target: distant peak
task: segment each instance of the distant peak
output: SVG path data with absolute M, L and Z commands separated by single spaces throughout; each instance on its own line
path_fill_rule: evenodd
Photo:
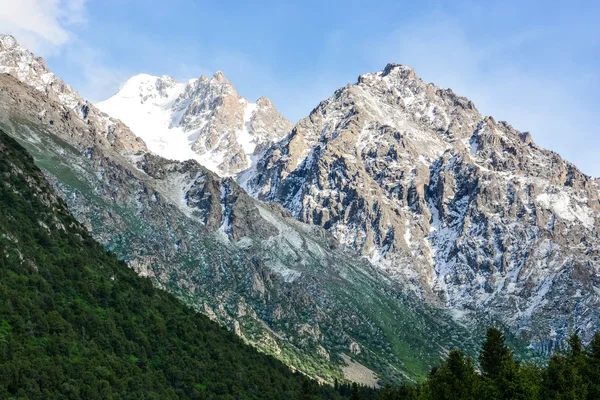
M 19 45 L 17 41 L 12 35 L 4 34 L 0 34 L 0 50 L 7 50 L 19 47 Z
M 409 66 L 401 64 L 392 63 L 388 63 L 384 69 L 381 73 L 382 78 L 383 77 L 394 74 L 399 75 L 403 77 L 410 78 L 417 78 L 413 68 Z
M 121 85 L 117 93 L 120 96 L 125 97 L 140 96 L 144 101 L 149 98 L 162 97 L 167 96 L 167 90 L 174 87 L 179 84 L 174 78 L 166 75 L 156 76 L 144 73 L 140 73 L 128 79 L 125 83 Z
M 256 102 L 259 106 L 273 106 L 273 105 L 269 98 L 265 97 L 266 96 L 262 96 L 258 98 Z
M 176 84 L 177 82 L 175 79 L 168 75 L 156 76 L 144 73 L 140 73 L 129 78 L 121 87 L 121 89 L 128 86 L 138 86 L 146 84 Z
M 229 83 L 229 82 L 222 71 L 218 71 L 213 75 L 213 79 L 220 83 Z
M 367 73 L 360 75 L 357 82 L 369 85 L 375 84 L 378 82 L 392 78 L 393 79 L 418 79 L 412 67 L 406 65 L 393 63 L 388 63 L 383 70 L 375 73 Z

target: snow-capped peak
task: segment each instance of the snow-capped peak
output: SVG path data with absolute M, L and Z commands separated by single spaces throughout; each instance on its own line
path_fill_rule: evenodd
M 0 34 L 0 73 L 6 73 L 14 77 L 21 82 L 45 94 L 50 98 L 59 102 L 68 109 L 74 112 L 78 118 L 86 121 L 97 129 L 96 134 L 121 151 L 127 152 L 145 150 L 146 146 L 141 140 L 132 134 L 130 130 L 119 121 L 109 117 L 79 95 L 70 85 L 66 84 L 47 68 L 44 59 L 35 55 L 20 45 L 14 37 L 10 35 Z
M 1 42 L 3 48 L 8 50 L 18 46 L 18 42 L 16 40 L 13 36 L 5 34 L 0 34 L 0 44 Z
M 186 83 L 178 82 L 171 77 L 140 74 L 129 79 L 112 98 L 97 104 L 100 109 L 125 122 L 140 137 L 144 139 L 152 151 L 167 158 L 179 160 L 195 159 L 208 168 L 223 176 L 232 175 L 251 166 L 252 161 L 267 143 L 281 138 L 291 130 L 292 125 L 280 115 L 269 100 L 261 97 L 255 104 L 240 96 L 222 72 L 218 71 L 210 78 L 203 75 Z
M 164 75 L 160 77 L 142 73 L 134 76 L 127 80 L 119 89 L 115 96 L 122 98 L 134 98 L 139 99 L 142 104 L 151 99 L 164 102 L 164 100 L 179 94 L 185 85 L 185 84 L 177 82 L 174 78 Z

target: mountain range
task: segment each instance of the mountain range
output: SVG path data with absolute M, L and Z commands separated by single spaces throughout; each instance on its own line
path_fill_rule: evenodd
M 555 154 L 536 145 L 529 134 L 480 114 L 470 100 L 419 79 L 410 67 L 390 63 L 380 72 L 361 75 L 357 82 L 340 89 L 294 126 L 279 114 L 271 102 L 262 96 L 253 104 L 239 95 L 221 72 L 182 84 L 169 77 L 134 76 L 110 99 L 93 106 L 47 69 L 45 62 L 22 47 L 9 35 L 0 35 L 0 127 L 25 146 L 77 219 L 106 247 L 136 270 L 198 311 L 231 328 L 240 338 L 311 376 L 330 382 L 341 377 L 365 383 L 423 378 L 444 352 L 458 345 L 469 352 L 483 326 L 492 323 L 504 328 L 522 357 L 548 354 L 562 345 L 571 332 L 592 332 L 600 327 L 598 252 L 598 182 Z

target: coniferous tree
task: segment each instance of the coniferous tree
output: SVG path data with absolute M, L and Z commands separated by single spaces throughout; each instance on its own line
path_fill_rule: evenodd
M 571 336 L 569 340 L 570 352 L 570 356 L 573 358 L 577 358 L 583 355 L 583 346 L 581 340 L 577 334 L 576 333 Z
M 599 361 L 600 361 L 600 332 L 596 333 L 589 346 L 589 353 L 591 357 Z
M 460 350 L 452 350 L 449 354 L 443 365 L 432 373 L 427 383 L 425 398 L 439 400 L 467 400 L 476 398 L 476 376 L 472 360 L 461 353 Z
M 600 331 L 594 337 L 588 346 L 584 354 L 585 366 L 584 377 L 588 384 L 588 400 L 596 399 L 600 399 Z
M 355 381 L 352 385 L 350 399 L 353 400 L 361 400 L 361 394 L 359 390 L 358 384 Z
M 512 361 L 512 354 L 509 348 L 505 344 L 503 335 L 501 331 L 495 328 L 489 328 L 487 331 L 486 340 L 483 345 L 479 357 L 481 368 L 484 375 L 489 378 L 494 380 L 499 377 L 504 363 Z
M 533 400 L 539 398 L 539 382 L 531 373 L 537 373 L 537 369 L 528 369 L 511 359 L 505 361 L 502 366 L 500 374 L 495 383 L 497 390 L 497 395 L 500 400 Z
M 542 399 L 573 400 L 581 400 L 586 399 L 587 391 L 584 382 L 578 372 L 574 365 L 569 359 L 558 354 L 554 354 L 550 360 L 546 369 L 543 374 Z

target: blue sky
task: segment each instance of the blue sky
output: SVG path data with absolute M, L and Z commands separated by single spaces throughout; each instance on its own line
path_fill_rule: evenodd
M 0 31 L 14 34 L 27 47 L 45 57 L 50 68 L 93 102 L 110 97 L 127 78 L 137 73 L 164 74 L 183 80 L 222 70 L 242 95 L 252 100 L 262 95 L 269 97 L 286 117 L 294 122 L 303 117 L 336 89 L 355 80 L 360 73 L 381 70 L 389 61 L 413 66 L 418 76 L 470 98 L 482 113 L 510 123 L 519 130 L 530 131 L 538 144 L 558 152 L 590 175 L 600 176 L 600 131 L 598 122 L 600 86 L 600 2 L 594 1 L 346 1 L 231 1 L 173 0 L 168 1 L 110 0 L 0 0 Z

